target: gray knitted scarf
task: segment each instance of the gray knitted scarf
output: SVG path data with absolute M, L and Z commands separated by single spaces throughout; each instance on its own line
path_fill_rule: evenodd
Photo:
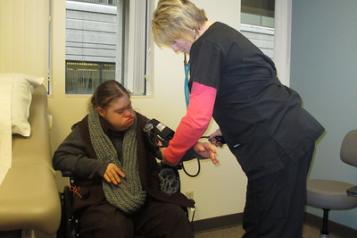
M 134 125 L 129 129 L 125 133 L 123 141 L 122 152 L 123 159 L 119 161 L 117 152 L 109 137 L 105 134 L 101 125 L 98 113 L 91 107 L 88 117 L 89 131 L 92 144 L 98 159 L 104 162 L 116 164 L 119 168 L 121 168 L 126 175 L 124 179 L 121 179 L 121 183 L 117 186 L 103 181 L 103 188 L 105 196 L 109 203 L 127 213 L 132 213 L 142 206 L 146 198 L 146 193 L 142 188 L 139 175 L 137 153 L 136 126 L 136 118 Z

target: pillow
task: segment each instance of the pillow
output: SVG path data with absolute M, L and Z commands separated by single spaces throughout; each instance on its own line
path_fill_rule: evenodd
M 31 127 L 29 121 L 28 121 L 30 113 L 30 107 L 32 99 L 32 93 L 34 89 L 32 85 L 28 81 L 24 79 L 12 80 L 12 97 L 11 102 L 12 106 L 11 109 L 12 133 L 21 135 L 26 137 L 30 136 L 31 132 Z
M 4 77 L 11 78 L 14 80 L 24 80 L 24 79 L 28 81 L 33 87 L 36 87 L 44 83 L 44 77 L 40 77 L 32 75 L 20 73 L 2 73 L 1 72 L 0 77 Z
M 12 79 L 12 91 L 11 102 L 12 110 L 11 115 L 12 133 L 21 135 L 26 137 L 30 136 L 31 132 L 31 127 L 29 121 L 28 121 L 30 113 L 30 107 L 32 99 L 32 95 L 34 88 L 38 86 L 44 82 L 44 78 L 24 74 L 14 73 L 8 73 L 6 74 L 0 74 L 0 78 L 8 78 Z

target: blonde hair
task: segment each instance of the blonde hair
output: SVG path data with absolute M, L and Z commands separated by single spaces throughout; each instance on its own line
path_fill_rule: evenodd
M 204 10 L 198 8 L 195 4 L 188 0 L 160 0 L 155 11 L 154 12 L 152 22 L 152 30 L 154 38 L 155 43 L 160 47 L 165 46 L 170 47 L 176 39 L 194 40 L 194 33 L 198 31 L 201 26 L 208 20 L 204 11 Z

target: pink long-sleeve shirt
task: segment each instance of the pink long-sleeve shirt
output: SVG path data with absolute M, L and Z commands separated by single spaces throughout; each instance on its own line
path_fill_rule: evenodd
M 206 130 L 212 117 L 215 100 L 217 91 L 216 88 L 205 85 L 197 82 L 193 82 L 190 95 L 190 99 L 186 114 L 182 119 L 179 125 L 176 130 L 175 134 L 173 138 L 169 143 L 169 145 L 163 152 L 163 156 L 168 162 L 173 164 L 177 164 L 186 152 L 188 150 L 197 142 Z

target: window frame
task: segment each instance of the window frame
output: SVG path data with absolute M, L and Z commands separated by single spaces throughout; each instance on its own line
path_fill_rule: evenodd
M 124 22 L 125 32 L 130 33 L 124 36 L 124 47 L 125 51 L 123 55 L 124 61 L 123 79 L 125 87 L 131 91 L 136 96 L 150 96 L 152 92 L 152 83 L 151 76 L 153 72 L 153 58 L 151 49 L 153 44 L 150 27 L 152 10 L 154 5 L 153 1 L 151 0 L 125 0 L 124 5 L 125 11 L 126 13 Z M 140 78 L 143 80 L 135 80 Z M 145 25 L 140 23 L 145 22 Z M 145 1 L 145 4 L 142 3 Z
M 149 75 L 151 75 L 153 71 L 151 48 L 153 43 L 151 37 L 150 27 L 151 11 L 153 7 L 153 1 L 147 0 L 121 0 L 117 5 L 118 12 L 117 17 L 118 22 L 122 22 L 122 24 L 118 24 L 117 32 L 122 32 L 122 34 L 117 34 L 122 38 L 117 38 L 117 44 L 115 80 L 124 84 L 123 85 L 136 96 L 144 96 L 151 95 L 151 81 Z M 74 93 L 68 93 L 64 92 L 65 95 L 79 95 Z M 90 95 L 85 93 L 80 95 Z M 86 63 L 91 61 L 82 61 Z M 68 61 L 66 57 L 64 61 Z M 64 38 L 67 39 L 67 34 Z M 65 84 L 67 83 L 65 77 Z
M 282 83 L 288 86 L 290 85 L 290 76 L 291 54 L 291 33 L 292 11 L 292 0 L 275 0 L 275 28 L 274 51 L 274 60 L 278 73 L 279 78 Z

